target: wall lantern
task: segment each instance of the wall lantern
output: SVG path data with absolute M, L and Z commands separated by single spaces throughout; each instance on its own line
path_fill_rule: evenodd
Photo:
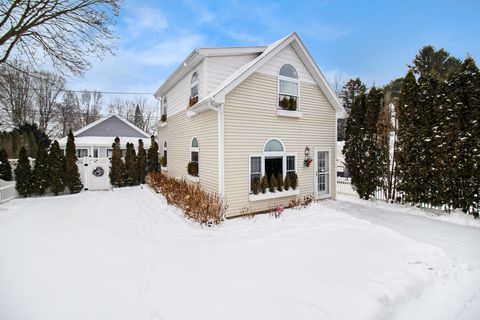
M 309 156 L 310 154 L 310 149 L 307 145 L 305 148 L 305 156 Z

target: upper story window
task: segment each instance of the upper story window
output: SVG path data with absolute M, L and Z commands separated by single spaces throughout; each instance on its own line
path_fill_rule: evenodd
M 298 111 L 299 89 L 299 84 L 298 75 L 296 70 L 293 66 L 289 64 L 284 64 L 280 69 L 278 79 L 279 104 L 279 108 L 285 110 L 294 111 Z
M 166 95 L 163 99 L 162 104 L 162 113 L 160 114 L 165 115 L 167 114 L 167 98 Z
M 196 71 L 192 74 L 191 81 L 190 94 L 190 98 L 189 105 L 191 106 L 198 102 L 199 88 L 199 76 L 197 71 Z

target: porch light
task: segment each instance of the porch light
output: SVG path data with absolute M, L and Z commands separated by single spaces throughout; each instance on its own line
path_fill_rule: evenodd
M 307 145 L 305 148 L 305 156 L 309 156 L 310 152 L 310 149 Z

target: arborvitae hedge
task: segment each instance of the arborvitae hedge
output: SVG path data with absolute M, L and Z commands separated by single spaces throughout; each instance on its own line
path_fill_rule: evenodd
M 112 146 L 113 151 L 112 152 L 111 164 L 110 173 L 110 181 L 112 186 L 116 187 L 120 187 L 124 186 L 125 182 L 125 166 L 122 160 L 121 150 L 120 145 L 120 138 L 116 137 Z
M 72 131 L 70 130 L 68 135 L 66 148 L 65 163 L 65 183 L 71 193 L 77 193 L 81 191 L 84 185 L 81 182 L 80 175 L 77 164 L 77 160 L 75 146 L 74 137 Z
M 48 151 L 43 140 L 40 140 L 37 148 L 37 152 L 33 172 L 33 180 L 35 192 L 38 195 L 43 195 L 47 190 L 49 186 L 49 180 L 48 157 Z
M 29 159 L 25 147 L 22 147 L 19 154 L 18 164 L 15 170 L 16 188 L 17 192 L 23 197 L 27 197 L 34 193 L 34 189 L 32 179 L 32 174 Z
M 146 169 L 146 165 L 147 161 L 146 152 L 144 148 L 143 140 L 139 138 L 138 145 L 138 153 L 137 157 L 136 168 L 137 180 L 141 183 L 145 183 Z
M 154 136 L 151 136 L 151 145 L 148 151 L 147 162 L 147 168 L 148 172 L 159 172 L 160 170 L 160 166 L 158 152 L 159 148 Z
M 55 140 L 51 145 L 48 159 L 49 177 L 50 190 L 54 193 L 55 196 L 64 191 L 65 187 L 65 173 L 66 167 L 64 158 L 61 155 L 60 148 L 58 142 Z
M 11 181 L 12 179 L 12 171 L 10 163 L 8 160 L 8 156 L 5 149 L 2 148 L 0 151 L 0 179 L 4 180 L 5 181 Z

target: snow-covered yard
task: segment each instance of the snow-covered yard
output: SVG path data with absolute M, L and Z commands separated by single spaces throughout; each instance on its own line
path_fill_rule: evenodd
M 337 201 L 324 201 L 302 210 L 286 210 L 279 220 L 265 214 L 249 219 L 235 219 L 213 228 L 204 228 L 183 219 L 179 211 L 167 205 L 162 197 L 145 188 L 135 187 L 106 192 L 85 192 L 75 195 L 52 198 L 17 199 L 0 206 L 0 319 L 16 320 L 113 319 L 382 319 L 477 319 L 480 309 L 480 229 L 431 219 L 421 215 L 404 214 L 410 209 L 394 208 L 345 197 Z

